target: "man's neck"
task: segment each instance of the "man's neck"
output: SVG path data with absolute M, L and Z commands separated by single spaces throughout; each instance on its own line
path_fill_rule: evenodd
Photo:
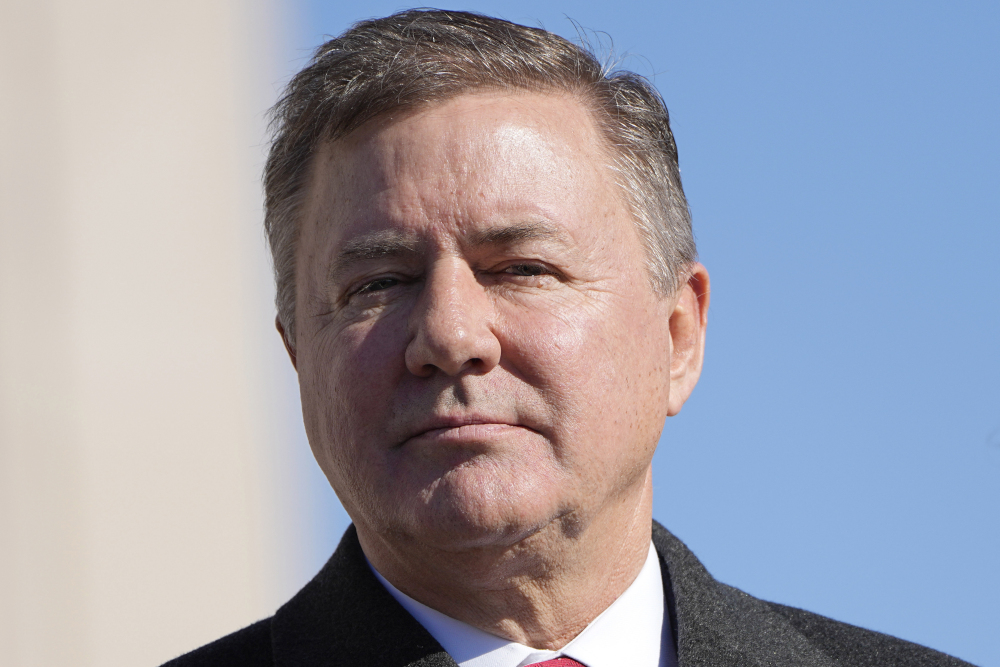
M 628 588 L 643 566 L 648 553 L 652 518 L 651 485 L 648 479 L 638 497 L 624 500 L 619 506 L 594 518 L 584 526 L 577 524 L 569 531 L 563 517 L 514 545 L 458 550 L 449 550 L 410 539 L 401 544 L 376 536 L 357 526 L 362 546 L 372 565 L 401 592 L 437 611 L 490 633 L 535 648 L 557 650 L 569 642 Z

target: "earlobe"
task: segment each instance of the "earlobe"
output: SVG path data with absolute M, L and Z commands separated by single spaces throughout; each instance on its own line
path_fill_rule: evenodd
M 292 364 L 297 372 L 297 358 L 295 349 L 293 345 L 289 340 L 283 325 L 277 316 L 275 319 L 275 326 L 280 335 L 286 350 L 290 358 Z
M 708 311 L 710 296 L 710 284 L 708 272 L 702 264 L 695 263 L 689 267 L 687 280 L 679 289 L 675 296 L 676 302 L 670 317 L 671 354 L 670 363 L 670 387 L 668 403 L 668 416 L 677 415 L 691 394 L 700 376 L 703 362 Z

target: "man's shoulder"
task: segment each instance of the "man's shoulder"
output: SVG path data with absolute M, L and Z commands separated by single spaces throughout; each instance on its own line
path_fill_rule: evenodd
M 319 573 L 270 617 L 182 656 L 162 667 L 206 667 L 294 665 L 298 667 L 377 665 L 384 667 L 401 667 L 405 665 L 420 665 L 424 667 L 456 667 L 454 662 L 427 631 L 398 603 L 378 581 L 367 564 L 355 528 L 350 526 L 336 551 Z
M 808 611 L 772 602 L 765 602 L 769 608 L 783 617 L 814 645 L 838 662 L 856 667 L 969 667 L 969 663 L 927 647 L 892 636 L 839 621 Z
M 660 524 L 653 522 L 653 541 L 661 558 L 665 595 L 681 664 L 712 665 L 808 665 L 818 667 L 968 667 L 966 662 L 927 647 L 799 609 L 763 600 L 714 579 L 686 546 Z
M 212 642 L 166 663 L 163 667 L 272 667 L 274 663 L 273 656 L 271 630 L 271 618 L 267 618 Z

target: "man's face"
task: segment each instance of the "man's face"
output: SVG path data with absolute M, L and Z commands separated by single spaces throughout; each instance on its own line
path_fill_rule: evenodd
M 453 549 L 514 543 L 553 524 L 580 527 L 645 491 L 651 458 L 669 406 L 671 352 L 670 320 L 675 301 L 652 291 L 645 253 L 619 192 L 591 116 L 578 102 L 564 95 L 492 94 L 467 95 L 369 124 L 318 151 L 308 191 L 299 246 L 296 355 L 306 427 L 314 454 L 361 533 L 415 539 Z

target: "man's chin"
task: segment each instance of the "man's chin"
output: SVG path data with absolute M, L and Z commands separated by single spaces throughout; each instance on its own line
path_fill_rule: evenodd
M 462 493 L 452 488 L 446 490 L 440 489 L 430 497 L 412 507 L 412 512 L 403 521 L 409 526 L 407 531 L 413 539 L 436 548 L 451 551 L 482 549 L 507 549 L 514 548 L 547 529 L 560 518 L 560 513 L 544 498 L 525 498 L 520 494 L 501 496 L 491 493 L 483 493 L 482 487 L 476 492 Z
M 449 516 L 419 517 L 413 522 L 412 535 L 416 540 L 440 550 L 453 552 L 490 549 L 504 550 L 517 548 L 545 529 L 551 521 L 531 520 L 527 517 L 514 517 L 495 515 L 480 510 L 473 515 L 469 513 L 459 513 Z
M 543 463 L 531 466 L 525 462 L 480 455 L 453 465 L 442 465 L 436 470 L 426 467 L 419 469 L 401 467 L 400 474 L 393 476 L 394 493 L 371 508 L 372 528 L 379 532 L 398 535 L 400 539 L 450 551 L 490 548 L 511 548 L 544 530 L 564 514 L 567 503 L 561 492 L 568 485 L 553 483 L 554 473 Z M 377 530 L 375 523 L 381 523 L 385 531 Z

